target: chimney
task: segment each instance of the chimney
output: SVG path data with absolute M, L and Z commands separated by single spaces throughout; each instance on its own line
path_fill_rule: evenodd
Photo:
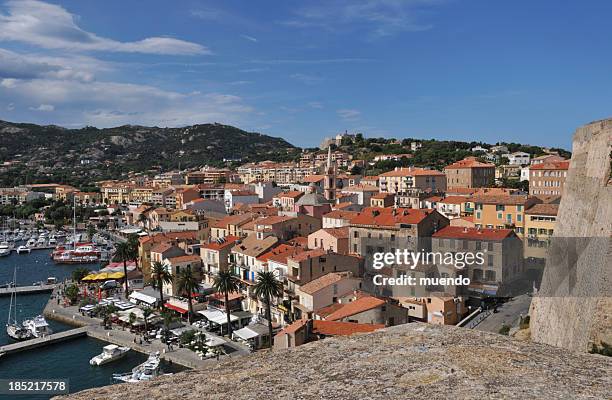
M 466 227 L 464 227 L 463 230 L 464 233 L 467 233 L 468 232 L 468 228 Z

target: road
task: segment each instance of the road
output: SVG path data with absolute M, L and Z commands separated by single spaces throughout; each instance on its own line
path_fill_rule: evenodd
M 528 314 L 531 301 L 531 297 L 527 295 L 522 295 L 516 297 L 499 307 L 497 313 L 492 313 L 473 329 L 497 333 L 498 334 L 503 325 L 514 326 L 518 326 L 520 316 L 525 316 Z

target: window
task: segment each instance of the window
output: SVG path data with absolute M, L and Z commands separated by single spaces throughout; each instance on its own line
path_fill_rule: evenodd
M 353 236 L 355 237 L 353 238 L 358 238 L 359 236 L 359 232 L 356 230 L 355 229 Z
M 353 244 L 353 252 L 356 253 L 358 252 L 357 248 L 357 244 Z
M 522 216 L 523 215 L 519 214 L 517 216 L 517 222 L 522 222 Z
M 497 214 L 497 218 L 499 219 L 503 219 L 503 215 L 501 212 Z
M 492 255 L 488 255 L 487 264 L 489 266 L 493 266 L 494 264 L 494 256 Z
M 503 205 L 496 205 L 496 211 L 505 211 L 505 206 Z

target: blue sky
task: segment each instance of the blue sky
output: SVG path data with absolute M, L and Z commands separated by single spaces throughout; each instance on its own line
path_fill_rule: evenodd
M 196 123 L 221 122 L 287 139 L 299 146 L 316 146 L 322 138 L 345 130 L 362 132 L 367 136 L 404 137 L 517 142 L 570 148 L 572 130 L 583 123 L 612 116 L 612 40 L 608 17 L 612 12 L 612 1 L 371 0 L 355 1 L 146 1 L 90 1 L 0 1 L 0 119 L 21 122 L 50 123 L 71 127 L 90 125 L 104 127 L 131 124 L 178 126 Z

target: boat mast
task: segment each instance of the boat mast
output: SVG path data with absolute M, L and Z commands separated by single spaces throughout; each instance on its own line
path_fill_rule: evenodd
M 76 205 L 76 196 L 73 196 L 73 250 L 76 250 Z

